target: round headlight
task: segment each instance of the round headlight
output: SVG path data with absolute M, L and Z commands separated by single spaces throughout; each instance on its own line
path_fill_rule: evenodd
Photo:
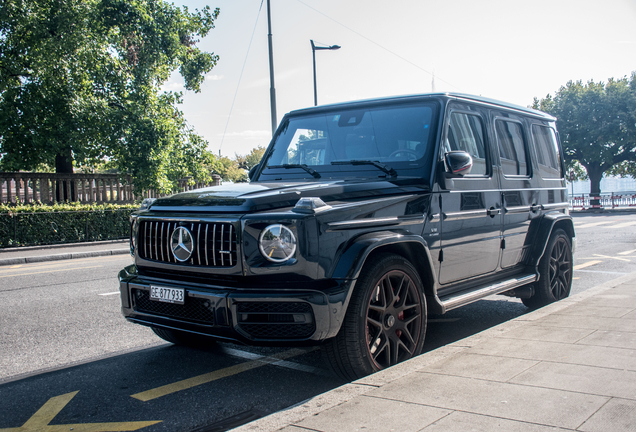
M 262 231 L 259 238 L 259 248 L 264 257 L 270 261 L 277 263 L 281 263 L 287 261 L 294 255 L 296 248 L 296 239 L 292 231 L 284 225 L 278 224 L 268 226 Z

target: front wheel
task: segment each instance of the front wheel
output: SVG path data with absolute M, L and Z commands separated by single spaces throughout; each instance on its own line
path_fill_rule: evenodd
M 545 252 L 539 264 L 540 279 L 535 285 L 535 294 L 531 297 L 527 299 L 522 299 L 523 304 L 531 308 L 537 308 L 565 298 L 569 296 L 571 288 L 573 271 L 573 261 L 571 245 L 571 239 L 563 229 L 557 229 L 551 235 Z
M 426 326 L 426 304 L 421 281 L 417 272 L 411 263 L 399 255 L 383 254 L 373 258 L 366 264 L 353 292 L 344 322 L 337 336 L 325 344 L 325 353 L 335 372 L 344 379 L 354 380 L 419 355 L 423 348 Z

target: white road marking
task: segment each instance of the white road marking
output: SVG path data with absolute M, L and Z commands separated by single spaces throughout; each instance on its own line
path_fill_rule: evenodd
M 580 225 L 575 225 L 575 228 L 580 229 L 578 228 L 583 228 L 594 227 L 598 226 L 615 222 L 616 221 L 603 221 L 599 222 L 587 223 Z
M 104 293 L 98 294 L 100 296 L 106 296 L 115 295 L 121 293 L 118 291 L 114 292 Z
M 285 360 L 280 360 L 271 364 L 290 369 L 302 371 L 318 375 L 332 376 L 330 373 L 322 369 L 289 361 Z M 249 352 L 232 348 L 224 347 L 222 351 L 234 356 L 251 360 L 269 359 L 270 357 Z

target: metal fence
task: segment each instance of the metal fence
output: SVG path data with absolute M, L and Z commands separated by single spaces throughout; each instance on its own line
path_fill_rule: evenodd
M 122 177 L 116 174 L 68 174 L 13 172 L 0 172 L 0 203 L 9 204 L 39 202 L 45 204 L 54 204 L 58 202 L 107 203 L 129 203 L 146 198 L 163 196 L 155 190 L 136 190 L 129 176 Z M 175 193 L 204 187 L 221 185 L 221 178 L 217 175 L 212 173 L 210 181 L 204 182 L 194 180 L 189 177 L 179 180 L 177 189 L 171 193 Z
M 629 208 L 636 207 L 636 192 L 623 192 L 613 193 L 603 193 L 598 195 L 582 194 L 571 195 L 569 201 L 571 210 L 604 209 Z
M 133 210 L 129 209 L 119 209 L 115 210 L 54 212 L 18 213 L 0 213 L 0 248 L 52 244 L 86 242 L 128 238 L 130 233 L 129 217 Z

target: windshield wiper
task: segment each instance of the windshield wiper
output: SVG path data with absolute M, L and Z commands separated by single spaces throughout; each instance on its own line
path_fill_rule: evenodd
M 393 168 L 381 163 L 377 161 L 367 160 L 350 160 L 344 161 L 332 161 L 331 164 L 334 165 L 372 165 L 381 170 L 392 177 L 397 177 L 397 172 Z
M 321 175 L 317 172 L 305 164 L 285 164 L 281 165 L 270 165 L 266 167 L 275 169 L 278 168 L 290 169 L 295 168 L 300 168 L 304 170 L 315 178 L 321 178 Z

